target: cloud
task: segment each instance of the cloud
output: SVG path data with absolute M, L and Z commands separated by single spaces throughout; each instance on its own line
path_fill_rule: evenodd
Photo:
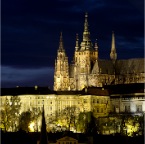
M 45 68 L 33 69 L 20 69 L 6 66 L 2 66 L 1 69 L 1 83 L 2 87 L 9 87 L 13 86 L 14 87 L 18 85 L 21 86 L 30 86 L 34 85 L 43 86 L 51 86 L 53 85 L 53 81 L 54 69 L 50 67 L 49 68 L 43 67 Z

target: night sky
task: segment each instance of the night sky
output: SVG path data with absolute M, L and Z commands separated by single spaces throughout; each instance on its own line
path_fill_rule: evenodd
M 52 90 L 53 84 L 54 62 L 56 57 L 59 44 L 59 38 L 61 30 L 63 34 L 64 47 L 69 58 L 71 62 L 74 52 L 76 32 L 79 34 L 80 43 L 81 42 L 84 25 L 84 18 L 85 12 L 88 12 L 89 29 L 91 34 L 91 39 L 93 44 L 97 38 L 99 49 L 99 59 L 109 59 L 109 55 L 111 46 L 111 35 L 113 30 L 115 32 L 117 55 L 118 53 L 118 59 L 139 58 L 144 57 L 144 0 L 2 0 L 1 3 L 1 87 L 31 86 L 49 86 Z

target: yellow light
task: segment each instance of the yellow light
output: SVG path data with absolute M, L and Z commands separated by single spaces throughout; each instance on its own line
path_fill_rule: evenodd
M 29 126 L 29 128 L 30 132 L 34 132 L 34 127 L 35 123 L 33 122 L 31 122 Z

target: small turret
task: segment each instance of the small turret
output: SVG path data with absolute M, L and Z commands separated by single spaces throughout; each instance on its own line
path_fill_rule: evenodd
M 79 41 L 78 34 L 76 34 L 76 42 L 75 51 L 78 51 L 79 49 Z
M 96 38 L 95 46 L 94 47 L 95 51 L 98 51 L 98 47 L 97 40 Z

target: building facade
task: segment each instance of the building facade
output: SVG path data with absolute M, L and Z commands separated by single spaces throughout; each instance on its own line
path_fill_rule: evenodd
M 70 107 L 70 108 L 75 107 L 74 115 L 79 115 L 79 113 L 84 112 L 92 112 L 95 117 L 98 118 L 107 117 L 110 113 L 117 114 L 122 114 L 120 113 L 135 115 L 143 115 L 145 112 L 145 105 L 144 84 L 140 83 L 141 84 L 127 84 L 110 86 L 106 86 L 101 88 L 95 87 L 90 87 L 86 88 L 81 91 L 62 91 L 52 92 L 47 88 L 43 88 L 37 87 L 37 89 L 35 88 L 8 88 L 2 89 L 2 94 L 0 98 L 1 103 L 0 104 L 0 110 L 4 110 L 6 109 L 6 102 L 8 102 L 7 105 L 12 105 L 12 102 L 10 101 L 11 97 L 15 97 L 20 98 L 19 102 L 13 105 L 17 105 L 21 102 L 21 105 L 18 116 L 19 114 L 20 116 L 23 112 L 27 112 L 29 110 L 34 112 L 32 113 L 37 113 L 38 111 L 42 111 L 43 106 L 44 104 L 45 117 L 47 126 L 49 126 L 49 128 L 53 128 L 52 120 L 53 120 L 57 117 L 62 115 L 62 111 L 67 108 Z M 40 117 L 34 122 L 35 124 L 33 130 L 35 132 L 37 128 L 39 132 L 40 131 L 41 125 L 41 117 Z M 13 124 L 17 126 L 17 123 Z M 12 129 L 9 130 L 12 131 Z M 6 100 L 8 99 L 9 101 Z
M 12 105 L 11 98 L 11 97 L 15 97 L 20 98 L 19 104 L 18 102 L 13 105 L 17 105 L 21 104 L 21 105 L 18 116 L 19 114 L 20 116 L 23 112 L 32 111 L 37 114 L 40 110 L 41 112 L 44 104 L 45 115 L 47 126 L 48 124 L 51 128 L 51 121 L 55 119 L 56 117 L 61 116 L 63 110 L 69 107 L 71 108 L 75 106 L 75 110 L 74 115 L 79 115 L 79 113 L 84 112 L 93 112 L 96 118 L 97 117 L 102 116 L 106 116 L 109 114 L 110 108 L 110 98 L 108 93 L 107 90 L 105 90 L 99 89 L 97 93 L 96 94 L 80 91 L 76 92 L 70 91 L 56 92 L 51 92 L 46 88 L 24 88 L 18 87 L 20 88 L 3 88 L 2 91 L 2 95 L 0 98 L 1 102 L 0 106 L 0 110 L 4 110 L 6 109 L 6 105 Z M 38 130 L 40 131 L 41 122 L 41 118 L 38 118 L 37 122 Z
M 110 60 L 104 60 L 99 58 L 99 54 L 98 47 L 97 43 L 94 44 L 91 42 L 89 29 L 88 26 L 88 15 L 86 12 L 85 17 L 83 36 L 83 39 L 81 43 L 79 43 L 78 33 L 76 36 L 76 44 L 74 54 L 73 63 L 69 64 L 67 55 L 64 48 L 63 43 L 63 41 L 62 32 L 60 36 L 59 48 L 57 52 L 57 57 L 55 61 L 54 83 L 54 90 L 57 91 L 72 91 L 81 90 L 85 87 L 89 87 L 92 86 L 97 87 L 101 87 L 105 85 L 118 84 L 139 83 L 144 83 L 145 81 L 144 64 L 144 59 L 142 58 L 136 59 L 119 60 L 117 59 L 117 55 L 115 43 L 115 35 L 113 31 L 112 36 L 112 38 L 110 56 Z

